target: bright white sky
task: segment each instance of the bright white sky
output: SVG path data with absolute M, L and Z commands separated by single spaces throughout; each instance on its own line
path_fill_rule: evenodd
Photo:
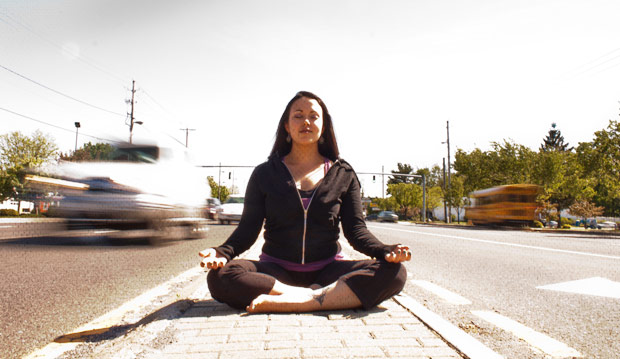
M 360 172 L 390 171 L 399 162 L 411 164 L 414 168 L 441 165 L 446 150 L 446 121 L 450 121 L 451 155 L 459 148 L 469 151 L 475 148 L 488 149 L 490 142 L 506 139 L 537 149 L 554 121 L 570 145 L 592 140 L 594 132 L 606 127 L 610 119 L 618 119 L 620 94 L 620 1 L 611 0 L 504 1 L 500 0 L 444 1 L 329 0 L 325 1 L 101 0 L 0 0 L 0 134 L 16 130 L 29 135 L 37 128 L 51 135 L 64 153 L 75 148 L 75 121 L 81 122 L 77 145 L 100 139 L 128 140 L 129 128 L 125 124 L 132 78 L 137 83 L 135 118 L 145 123 L 134 128 L 134 142 L 155 140 L 185 145 L 185 128 L 189 128 L 189 147 L 204 165 L 254 165 L 264 161 L 270 152 L 277 123 L 289 99 L 299 90 L 310 90 L 323 98 L 332 114 L 342 156 Z M 32 83 L 17 74 L 93 106 L 87 106 Z M 369 195 L 377 185 L 368 177 L 360 176 Z M 44 122 L 29 120 L 6 110 Z

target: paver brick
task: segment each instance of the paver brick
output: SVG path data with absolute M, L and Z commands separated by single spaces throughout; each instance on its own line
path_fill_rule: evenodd
M 216 344 L 226 343 L 228 340 L 228 335 L 206 335 L 190 336 L 185 334 L 181 332 L 181 333 L 177 335 L 178 339 L 177 343 L 184 344 L 188 344 L 211 343 L 218 343 Z
M 304 349 L 319 348 L 343 348 L 344 346 L 342 340 L 328 339 L 323 340 L 308 340 L 286 341 L 285 340 L 279 341 L 270 341 L 266 343 L 266 349 L 275 349 L 298 348 Z
M 410 340 L 414 340 L 418 337 L 416 332 L 404 330 L 387 330 L 383 331 L 373 331 L 372 333 L 376 339 L 397 339 Z
M 411 317 L 395 318 L 391 317 L 371 318 L 367 318 L 361 320 L 368 325 L 375 325 L 404 324 L 420 324 L 419 319 Z
M 236 351 L 231 351 L 224 353 L 221 358 L 230 359 L 270 359 L 274 358 L 285 359 L 294 358 L 296 359 L 301 357 L 299 349 L 273 349 L 275 350 L 251 351 L 246 350 Z
M 368 340 L 373 339 L 369 332 L 357 332 L 353 334 L 351 333 L 329 333 L 329 339 L 336 340 L 345 340 L 350 338 L 354 338 L 362 340 Z M 301 333 L 301 339 L 306 340 L 311 340 L 320 341 L 326 339 L 325 335 L 321 333 Z
M 392 331 L 405 332 L 402 326 L 394 324 L 389 325 L 376 325 L 354 326 L 337 326 L 338 332 L 361 332 L 359 331 L 368 332 L 384 332 L 388 331 L 388 332 Z
M 398 347 L 417 348 L 421 347 L 420 343 L 415 340 L 389 339 L 365 339 L 352 338 L 344 340 L 345 346 L 350 347 Z
M 302 349 L 303 358 L 385 358 L 386 356 L 384 352 L 379 348 L 368 347 L 366 348 L 318 348 Z
M 418 359 L 423 359 L 421 358 L 427 359 L 431 358 L 435 359 L 435 357 L 430 357 L 420 348 L 395 347 L 389 347 L 385 349 L 389 357 L 396 357 Z
M 232 343 L 235 342 L 239 343 L 244 342 L 251 342 L 258 341 L 262 342 L 266 341 L 285 340 L 292 340 L 294 341 L 300 339 L 300 335 L 294 331 L 290 333 L 277 333 L 269 334 L 271 333 L 263 334 L 249 334 L 251 335 L 243 334 L 234 334 L 230 336 L 228 341 Z

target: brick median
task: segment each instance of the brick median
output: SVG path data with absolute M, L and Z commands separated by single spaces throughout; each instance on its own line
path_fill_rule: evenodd
M 171 324 L 175 340 L 162 348 L 142 353 L 148 358 L 244 358 L 389 358 L 393 357 L 420 358 L 460 358 L 462 357 L 403 307 L 391 299 L 371 310 L 348 310 L 307 313 L 263 314 L 250 315 L 214 301 L 207 292 L 207 297 L 195 299 L 191 307 Z M 257 258 L 262 245 L 261 239 L 241 257 L 250 259 Z M 353 258 L 364 258 L 361 254 L 353 251 L 346 243 L 342 244 L 346 254 Z

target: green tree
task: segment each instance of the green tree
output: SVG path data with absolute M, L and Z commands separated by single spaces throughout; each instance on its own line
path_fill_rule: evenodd
M 219 185 L 214 180 L 212 176 L 208 176 L 207 178 L 209 185 L 211 189 L 211 195 L 213 198 L 217 198 L 223 203 L 230 195 L 229 189 L 227 187 Z
M 570 145 L 566 142 L 564 142 L 564 138 L 561 134 L 561 131 L 556 129 L 556 123 L 552 123 L 552 127 L 549 131 L 547 135 L 543 140 L 543 142 L 540 148 L 541 152 L 555 151 L 559 151 L 564 152 L 571 151 L 574 149 L 567 147 Z
M 558 215 L 558 223 L 560 223 L 561 217 L 561 211 L 570 207 L 574 202 L 578 200 L 591 198 L 594 193 L 589 181 L 583 176 L 583 169 L 577 160 L 577 155 L 571 152 L 551 151 L 546 152 L 542 151 L 538 153 L 536 162 L 533 168 L 533 178 L 535 183 L 541 185 L 543 189 L 541 195 L 546 200 L 555 205 Z
M 57 154 L 57 147 L 52 138 L 37 130 L 30 136 L 26 136 L 17 131 L 8 134 L 0 135 L 0 200 L 3 201 L 8 198 L 22 198 L 24 191 L 24 176 L 26 171 L 36 171 L 41 165 L 54 159 Z
M 60 154 L 60 159 L 67 161 L 103 161 L 110 160 L 114 151 L 114 147 L 107 143 L 94 143 L 89 142 L 84 144 L 82 148 L 78 149 L 70 154 Z
M 392 184 L 403 183 L 413 183 L 412 178 L 413 177 L 393 175 L 395 176 L 390 176 L 387 183 L 388 185 Z M 397 165 L 398 169 L 396 170 L 392 170 L 391 172 L 395 174 L 412 174 L 413 170 L 411 166 L 412 165 L 399 163 Z
M 611 119 L 606 129 L 595 132 L 593 142 L 580 143 L 576 150 L 578 159 L 584 170 L 584 176 L 590 179 L 594 191 L 593 200 L 596 204 L 605 208 L 604 213 L 609 216 L 620 216 L 620 122 Z
M 378 198 L 373 198 L 372 202 L 376 203 L 381 210 L 388 210 L 395 211 L 398 209 L 398 205 L 393 197 L 382 198 L 376 197 Z
M 596 205 L 586 200 L 581 200 L 572 204 L 569 209 L 570 213 L 575 216 L 583 219 L 584 228 L 585 227 L 587 219 L 602 215 L 605 207 L 600 206 L 596 206 Z
M 393 184 L 388 185 L 387 193 L 391 195 L 396 203 L 404 214 L 405 218 L 407 216 L 408 210 L 414 207 L 421 208 L 422 206 L 422 188 L 418 185 L 410 183 L 397 183 Z
M 452 208 L 452 207 L 456 208 L 458 217 L 457 221 L 460 222 L 460 209 L 465 205 L 464 198 L 464 180 L 462 176 L 452 176 L 451 180 L 451 184 L 449 188 L 443 192 L 443 198 L 447 205 Z
M 437 185 L 433 187 L 427 188 L 427 192 L 426 201 L 427 209 L 431 214 L 434 210 L 442 205 L 443 193 L 443 189 Z M 429 217 L 431 216 L 426 216 Z
M 463 183 L 464 193 L 469 193 L 476 190 L 507 184 L 522 183 L 530 183 L 532 174 L 532 166 L 536 158 L 536 153 L 527 147 L 504 140 L 504 143 L 492 142 L 490 151 L 483 151 L 476 149 L 468 153 L 458 149 L 455 155 L 455 159 L 453 167 L 458 174 L 463 177 Z

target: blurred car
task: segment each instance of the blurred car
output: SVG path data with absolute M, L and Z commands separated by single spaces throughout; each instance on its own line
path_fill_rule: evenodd
M 222 204 L 218 219 L 221 224 L 225 223 L 229 224 L 233 221 L 240 221 L 244 206 L 244 195 L 230 195 L 226 201 Z
M 378 221 L 385 222 L 398 222 L 398 216 L 392 211 L 383 211 L 379 213 L 377 217 Z
M 548 226 L 551 228 L 557 228 L 558 226 L 558 222 L 556 221 L 551 220 L 550 222 L 549 220 Z
M 378 215 L 376 214 L 371 214 L 365 217 L 367 218 L 364 218 L 368 221 L 376 221 L 378 219 Z
M 603 221 L 605 222 L 598 223 L 596 224 L 596 228 L 599 229 L 616 229 L 617 227 L 616 223 L 611 221 Z
M 221 203 L 219 199 L 215 198 L 209 198 L 207 199 L 206 210 L 206 215 L 208 219 L 212 219 L 217 221 L 219 217 L 219 213 L 221 212 Z
M 154 145 L 139 145 L 123 144 L 116 146 L 110 160 L 86 162 L 62 162 L 55 166 L 46 170 L 47 177 L 31 176 L 31 181 L 41 183 L 47 181 L 47 185 L 54 186 L 61 196 L 58 205 L 51 211 L 55 216 L 65 218 L 68 230 L 96 229 L 104 233 L 117 231 L 128 232 L 154 240 L 173 238 L 200 238 L 206 229 L 205 206 L 204 199 L 211 197 L 210 188 L 195 166 L 191 165 L 187 158 L 187 153 Z

